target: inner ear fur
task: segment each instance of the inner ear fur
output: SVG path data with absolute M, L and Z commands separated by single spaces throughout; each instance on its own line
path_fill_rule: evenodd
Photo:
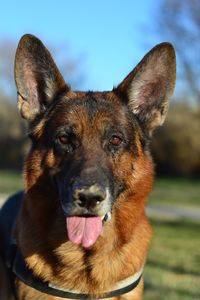
M 161 43 L 153 48 L 150 52 L 147 53 L 141 61 L 134 69 L 115 90 L 115 91 L 123 96 L 124 94 L 124 99 L 128 99 L 128 105 L 132 111 L 138 118 L 144 129 L 149 136 L 157 126 L 162 125 L 165 119 L 169 104 L 169 100 L 173 93 L 175 85 L 176 75 L 176 61 L 174 47 L 169 43 Z
M 30 121 L 32 120 L 39 114 L 53 101 L 57 94 L 69 90 L 69 88 L 66 84 L 62 76 L 52 58 L 49 52 L 39 39 L 32 35 L 26 33 L 21 39 L 19 43 L 18 47 L 16 51 L 15 64 L 15 79 L 17 88 L 18 96 L 18 107 L 21 114 L 24 118 Z

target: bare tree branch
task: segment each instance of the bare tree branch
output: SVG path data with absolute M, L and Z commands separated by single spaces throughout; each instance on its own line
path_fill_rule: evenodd
M 180 62 L 180 67 L 178 75 L 178 78 L 183 81 L 184 85 L 187 86 L 187 90 L 190 95 L 195 99 L 198 104 L 200 104 L 200 0 L 181 0 L 161 0 L 160 5 L 156 13 L 156 18 L 157 22 L 156 27 L 158 34 L 163 37 L 164 36 L 174 44 L 176 48 Z

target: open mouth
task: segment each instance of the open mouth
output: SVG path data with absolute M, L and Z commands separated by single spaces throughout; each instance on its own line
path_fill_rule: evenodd
M 111 212 L 107 212 L 103 217 L 97 216 L 70 216 L 66 217 L 66 224 L 68 235 L 69 240 L 75 244 L 77 244 L 83 246 L 84 248 L 88 248 L 94 244 L 98 238 L 102 231 L 103 227 L 103 223 L 109 221 L 111 218 Z

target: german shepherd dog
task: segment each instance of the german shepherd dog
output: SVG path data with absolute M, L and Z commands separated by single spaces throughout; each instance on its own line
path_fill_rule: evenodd
M 149 141 L 155 128 L 163 123 L 168 109 L 168 103 L 174 89 L 175 81 L 175 54 L 172 45 L 168 43 L 162 43 L 153 48 L 121 83 L 110 92 L 88 92 L 72 91 L 61 75 L 50 54 L 40 40 L 31 35 L 24 35 L 20 41 L 16 52 L 15 69 L 15 77 L 18 94 L 18 107 L 21 114 L 28 122 L 28 132 L 32 145 L 24 164 L 24 192 L 11 197 L 1 210 L 1 241 L 4 263 L 7 255 L 11 257 L 7 272 L 12 282 L 11 286 L 16 298 L 21 300 L 34 299 L 100 299 L 104 298 L 137 300 L 142 299 L 143 289 L 142 274 L 152 233 L 150 225 L 146 216 L 144 206 L 153 184 L 154 168 L 149 149 Z M 8 235 L 12 235 L 11 244 L 15 250 L 4 250 L 8 244 Z M 0 289 L 6 292 L 5 286 Z

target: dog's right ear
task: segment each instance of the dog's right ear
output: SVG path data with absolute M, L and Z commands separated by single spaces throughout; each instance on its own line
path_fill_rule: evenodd
M 15 63 L 15 78 L 18 94 L 18 107 L 22 117 L 30 121 L 34 120 L 36 116 L 40 114 L 55 98 L 58 94 L 69 90 L 69 88 L 66 84 L 63 78 L 53 60 L 49 52 L 42 43 L 39 39 L 32 35 L 27 34 L 22 37 L 20 41 L 16 52 Z
M 157 45 L 147 53 L 137 66 L 129 74 L 120 84 L 115 90 L 118 93 L 124 98 L 129 108 L 139 121 L 146 135 L 150 137 L 155 128 L 163 124 L 167 113 L 170 98 L 174 91 L 176 75 L 176 61 L 174 47 L 169 43 L 165 42 Z

